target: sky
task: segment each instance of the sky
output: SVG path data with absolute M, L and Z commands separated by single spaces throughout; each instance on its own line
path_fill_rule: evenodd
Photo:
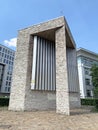
M 76 44 L 78 49 L 80 47 L 87 49 L 96 53 L 98 53 L 98 45 L 97 47 L 98 41 L 98 0 L 0 0 L 0 43 L 9 47 L 12 49 L 14 49 L 16 48 L 16 44 L 18 32 L 18 30 L 28 27 L 32 25 L 52 19 L 57 18 L 55 17 L 65 16 Z

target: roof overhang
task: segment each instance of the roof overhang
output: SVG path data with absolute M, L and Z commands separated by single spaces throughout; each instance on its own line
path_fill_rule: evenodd
M 50 20 L 46 22 L 45 22 L 35 25 L 32 26 L 21 30 L 18 32 L 25 32 L 27 33 L 28 31 L 28 34 L 33 35 L 37 35 L 42 37 L 48 40 L 54 41 L 55 43 L 55 34 L 56 30 L 57 30 L 62 27 L 65 26 L 66 43 L 66 46 L 72 48 L 76 48 L 76 45 L 72 36 L 71 32 L 67 23 L 67 21 L 66 21 L 64 16 L 58 18 L 51 20 Z

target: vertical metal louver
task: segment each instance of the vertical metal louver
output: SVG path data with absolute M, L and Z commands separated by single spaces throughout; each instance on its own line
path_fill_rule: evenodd
M 34 41 L 33 52 L 33 56 L 32 71 L 32 78 L 31 89 L 36 90 L 55 90 L 56 88 L 56 68 L 55 53 L 55 43 L 47 40 L 43 38 L 36 36 L 34 36 Z

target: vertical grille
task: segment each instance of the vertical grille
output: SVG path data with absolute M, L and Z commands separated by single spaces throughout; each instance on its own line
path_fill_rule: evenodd
M 55 43 L 47 40 L 43 38 L 36 36 L 34 36 L 34 40 L 33 55 L 32 71 L 32 78 L 31 89 L 36 90 L 51 90 L 51 91 L 56 89 L 56 68 L 55 53 Z

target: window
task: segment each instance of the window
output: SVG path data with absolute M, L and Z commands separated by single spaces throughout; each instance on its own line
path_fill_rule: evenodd
M 1 57 L 0 62 L 2 62 L 2 58 Z
M 14 52 L 13 55 L 14 57 Z
M 9 59 L 9 55 L 7 55 L 7 59 Z
M 8 55 L 10 53 L 9 49 L 8 51 Z
M 85 72 L 85 75 L 89 75 L 90 72 L 89 68 L 84 68 Z
M 5 50 L 5 48 L 3 48 L 3 53 Z
M 5 49 L 5 53 L 7 53 L 7 49 Z
M 10 59 L 11 61 L 11 57 L 10 55 Z
M 5 91 L 7 91 L 7 87 L 5 87 Z
M 6 81 L 6 85 L 8 85 L 8 81 Z
M 9 79 L 8 75 L 7 77 L 7 81 Z
M 7 57 L 6 53 L 5 55 L 5 59 Z
M 8 70 L 10 70 L 10 66 L 8 66 Z
M 10 52 L 10 55 L 12 55 L 12 52 Z
M 6 59 L 5 60 L 4 58 L 3 63 L 6 63 Z
M 2 47 L 0 47 L 0 52 L 2 49 Z
M 10 82 L 11 81 L 11 77 L 9 77 Z
M 2 53 L 2 58 L 4 55 L 4 53 Z
M 9 66 L 11 63 L 11 61 L 9 61 Z
M 7 65 L 8 64 L 8 60 L 6 60 Z
M 11 86 L 11 82 L 9 82 L 9 86 Z
M 12 61 L 14 61 L 14 57 L 12 57 Z
M 8 87 L 8 92 L 10 92 L 10 87 Z
M 91 97 L 91 91 L 89 90 L 87 90 L 87 97 Z
M 88 75 L 89 75 L 89 71 L 87 70 L 85 70 L 85 74 Z
M 85 84 L 90 86 L 90 79 L 85 79 Z

